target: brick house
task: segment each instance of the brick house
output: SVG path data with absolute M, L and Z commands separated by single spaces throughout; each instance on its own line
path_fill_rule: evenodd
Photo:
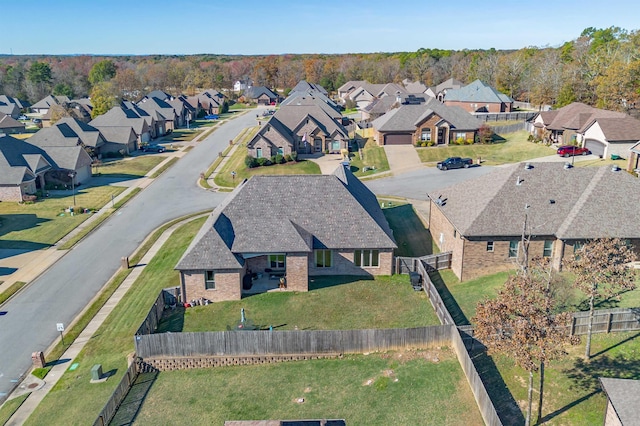
M 309 276 L 330 275 L 350 275 L 361 276 L 390 275 L 393 271 L 393 250 L 397 247 L 390 228 L 373 194 L 345 166 L 341 166 L 331 175 L 255 176 L 239 185 L 229 197 L 213 211 L 176 266 L 180 273 L 180 285 L 184 301 L 202 298 L 212 301 L 235 300 L 241 299 L 246 283 L 256 276 L 272 277 L 286 276 L 286 289 L 292 291 L 308 291 Z
M 429 230 L 441 251 L 453 251 L 452 269 L 458 278 L 466 280 L 502 270 L 513 269 L 522 255 L 521 240 L 525 217 L 530 236 L 529 258 L 542 256 L 551 258 L 554 268 L 561 269 L 562 261 L 570 257 L 587 240 L 605 237 L 618 237 L 630 240 L 638 252 L 640 248 L 640 210 L 630 200 L 631 194 L 639 194 L 640 180 L 623 171 L 613 170 L 610 166 L 577 168 L 567 167 L 561 163 L 521 163 L 501 168 L 487 175 L 428 194 L 430 199 Z
M 38 188 L 44 188 L 45 182 L 44 176 L 46 172 L 52 169 L 51 162 L 47 159 L 47 155 L 42 149 L 21 140 L 5 135 L 0 135 L 0 201 L 22 202 L 24 195 L 34 194 Z
M 470 113 L 479 112 L 490 113 L 511 112 L 513 105 L 513 99 L 480 81 L 476 80 L 468 85 L 457 89 L 448 89 L 444 95 L 444 103 L 448 106 L 458 106 Z
M 379 145 L 412 144 L 422 141 L 436 145 L 446 145 L 459 139 L 474 141 L 477 130 L 481 127 L 482 123 L 470 114 L 458 107 L 449 107 L 432 98 L 428 98 L 423 104 L 405 104 L 393 109 L 373 121 L 374 139 Z
M 631 426 L 640 424 L 638 420 L 640 417 L 640 380 L 636 380 L 616 378 L 610 378 L 600 377 L 599 379 L 602 389 L 607 397 L 607 404 L 604 419 L 604 426 L 618 426 L 629 425 Z
M 638 143 L 631 147 L 629 151 L 628 158 L 627 171 L 636 173 L 640 173 L 640 141 Z

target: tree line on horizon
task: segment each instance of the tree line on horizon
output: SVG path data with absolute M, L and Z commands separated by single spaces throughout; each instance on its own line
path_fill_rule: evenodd
M 192 95 L 202 88 L 213 88 L 231 93 L 235 81 L 250 78 L 256 86 L 262 85 L 279 90 L 285 94 L 300 80 L 318 83 L 332 93 L 349 80 L 364 80 L 374 83 L 400 82 L 405 79 L 422 82 L 431 87 L 452 77 L 466 84 L 479 79 L 515 99 L 537 105 L 553 105 L 559 107 L 576 101 L 603 108 L 622 111 L 633 110 L 640 91 L 640 30 L 629 31 L 616 27 L 601 29 L 591 27 L 584 30 L 577 38 L 558 47 L 527 47 L 517 50 L 449 50 L 421 48 L 415 52 L 332 54 L 298 54 L 246 56 L 238 55 L 218 55 L 76 56 L 45 55 L 0 57 L 0 93 L 34 102 L 50 94 L 77 97 L 90 96 L 99 103 L 101 99 L 107 106 L 123 99 L 136 101 L 149 91 L 159 89 L 175 95 L 182 94 Z

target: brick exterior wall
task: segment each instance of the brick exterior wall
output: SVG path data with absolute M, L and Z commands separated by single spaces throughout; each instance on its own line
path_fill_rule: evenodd
M 308 291 L 308 257 L 307 253 L 288 253 L 286 256 L 286 286 L 287 290 L 304 292 Z
M 413 134 L 412 139 L 412 143 L 421 142 L 422 130 L 427 128 L 431 129 L 431 139 L 437 146 L 438 142 L 438 126 L 435 125 L 443 119 L 436 114 L 432 114 L 427 120 L 417 126 Z M 443 125 L 439 127 L 444 129 L 443 139 L 441 145 L 447 145 L 456 139 L 456 133 L 459 133 L 455 129 L 451 129 L 448 125 Z M 380 146 L 384 146 L 384 133 L 373 128 L 373 133 L 374 141 Z M 470 139 L 475 141 L 476 131 L 464 131 L 466 140 Z
M 354 250 L 332 250 L 332 266 L 327 268 L 318 268 L 315 264 L 315 255 L 314 253 L 309 256 L 308 267 L 309 275 L 313 276 L 334 275 L 365 275 L 369 276 L 384 275 L 391 275 L 393 272 L 393 250 L 379 250 L 379 267 L 359 267 L 354 264 Z
M 18 202 L 22 201 L 22 192 L 20 186 L 0 186 L 0 201 Z
M 492 113 L 507 112 L 511 112 L 511 104 L 499 103 L 464 102 L 460 101 L 449 101 L 445 100 L 445 105 L 450 106 L 457 106 L 463 109 L 468 112 L 472 113 L 483 107 L 487 108 L 488 112 Z
M 241 278 L 242 270 L 215 270 L 215 289 L 205 289 L 205 271 L 201 270 L 194 271 L 181 271 L 182 291 L 184 295 L 184 301 L 188 302 L 195 299 L 205 298 L 213 302 L 232 300 L 241 300 Z

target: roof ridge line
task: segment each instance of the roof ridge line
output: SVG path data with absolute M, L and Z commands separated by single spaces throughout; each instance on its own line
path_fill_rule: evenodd
M 567 215 L 566 218 L 558 228 L 556 235 L 558 238 L 568 229 L 570 225 L 576 218 L 597 185 L 603 177 L 606 172 L 607 167 L 601 167 L 593 176 L 591 180 L 577 201 Z

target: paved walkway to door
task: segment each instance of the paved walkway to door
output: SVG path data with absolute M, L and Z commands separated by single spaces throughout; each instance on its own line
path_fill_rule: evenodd
M 390 169 L 393 175 L 397 175 L 425 167 L 421 161 L 413 145 L 385 145 L 384 148 L 386 154 Z

